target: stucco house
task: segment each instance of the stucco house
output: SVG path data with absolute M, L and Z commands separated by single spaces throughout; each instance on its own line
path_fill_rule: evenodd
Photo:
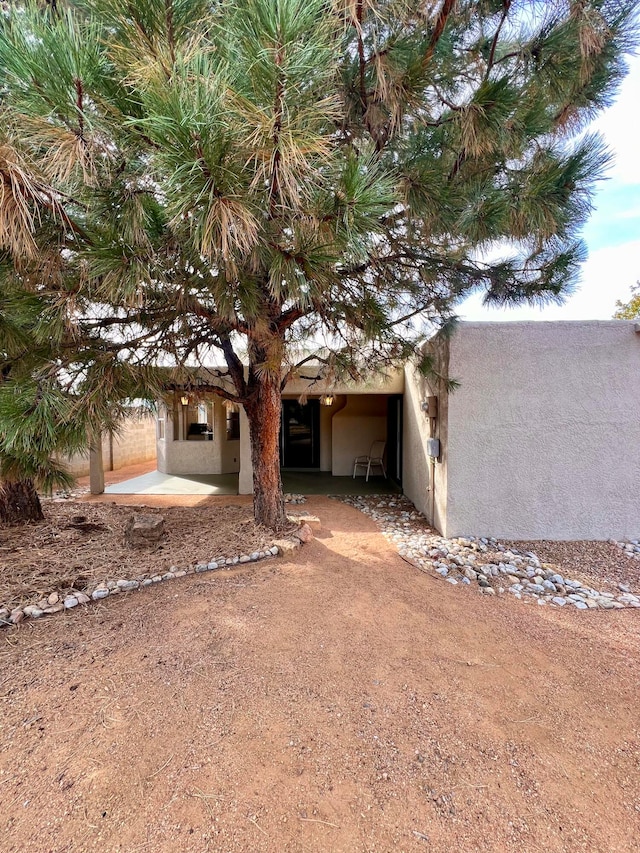
M 386 472 L 444 536 L 472 535 L 519 539 L 618 539 L 640 535 L 640 324 L 619 320 L 586 322 L 460 323 L 450 340 L 438 335 L 426 344 L 436 357 L 439 379 L 424 379 L 411 363 L 384 380 L 356 386 L 338 385 L 328 387 L 300 380 L 288 384 L 283 393 L 281 456 L 283 469 L 352 477 L 354 457 L 367 452 L 374 439 L 386 440 Z M 159 407 L 157 426 L 158 471 L 176 475 L 237 475 L 240 495 L 253 492 L 248 424 L 242 408 L 226 407 L 219 397 L 177 392 Z
M 436 384 L 418 379 L 410 369 L 405 372 L 403 454 L 408 461 L 403 470 L 403 491 L 445 536 L 471 535 L 521 539 L 597 539 L 638 537 L 640 526 L 640 324 L 617 320 L 582 322 L 461 323 L 450 341 L 433 341 L 439 352 L 443 375 L 460 383 L 453 393 L 443 392 L 444 380 Z M 438 395 L 437 418 L 424 418 L 420 403 L 431 394 Z M 435 461 L 426 454 L 427 439 L 432 436 L 440 439 L 440 455 Z

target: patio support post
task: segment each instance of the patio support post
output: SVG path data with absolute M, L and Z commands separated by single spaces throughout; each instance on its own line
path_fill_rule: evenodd
M 240 405 L 240 459 L 238 494 L 253 494 L 253 469 L 251 455 L 251 449 L 249 423 L 244 407 Z
M 99 433 L 93 435 L 90 446 L 89 455 L 89 460 L 90 470 L 89 474 L 90 484 L 90 493 L 95 495 L 104 493 L 104 473 L 102 447 L 102 438 Z

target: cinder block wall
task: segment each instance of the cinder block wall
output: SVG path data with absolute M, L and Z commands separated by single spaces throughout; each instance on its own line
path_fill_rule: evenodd
M 156 456 L 156 419 L 154 415 L 145 415 L 141 417 L 129 419 L 121 433 L 113 437 L 113 459 L 109 459 L 109 436 L 103 436 L 103 457 L 105 468 L 109 468 L 111 461 L 111 470 L 116 470 L 131 465 L 154 460 Z
M 156 459 L 156 417 L 150 413 L 141 416 L 133 415 L 125 422 L 120 433 L 112 438 L 108 434 L 103 435 L 102 441 L 103 463 L 105 470 L 115 470 L 132 465 L 138 464 Z M 85 454 L 75 454 L 70 457 L 63 457 L 62 461 L 75 477 L 87 476 L 89 472 L 89 452 Z

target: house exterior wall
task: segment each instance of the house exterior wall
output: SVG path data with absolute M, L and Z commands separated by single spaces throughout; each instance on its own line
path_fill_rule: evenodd
M 221 401 L 216 400 L 214 403 L 214 442 L 217 436 L 220 448 L 219 466 L 221 474 L 236 473 L 240 470 L 240 439 L 227 439 L 227 410 Z
M 355 395 L 347 397 L 345 406 L 332 417 L 332 476 L 349 476 L 353 474 L 353 464 L 356 456 L 367 454 L 373 442 L 378 439 L 387 440 L 387 397 L 380 395 Z
M 240 440 L 226 440 L 226 426 L 225 424 L 225 435 L 222 440 L 220 463 L 220 474 L 238 473 L 240 469 Z
M 598 322 L 462 323 L 451 341 L 449 375 L 461 384 L 450 396 L 447 421 L 446 510 L 441 529 L 447 536 L 474 535 L 521 539 L 619 539 L 640 534 L 640 337 L 631 321 Z
M 412 362 L 405 366 L 405 391 L 403 401 L 403 467 L 402 480 L 403 492 L 437 530 L 444 532 L 447 518 L 447 452 L 448 398 L 446 390 L 446 380 L 449 346 L 448 341 L 435 341 L 429 346 L 436 349 L 436 368 L 444 377 L 439 380 L 435 378 L 428 379 L 421 375 Z M 430 396 L 437 396 L 438 418 L 430 418 L 422 411 L 421 404 Z M 427 441 L 430 437 L 440 439 L 441 453 L 436 461 L 427 455 Z
M 234 473 L 240 471 L 240 440 L 226 440 L 226 411 L 220 399 L 213 398 L 207 402 L 208 408 L 207 416 L 213 428 L 213 440 L 186 440 L 189 422 L 197 422 L 198 410 L 197 404 L 184 407 L 178 402 L 173 409 L 161 408 L 160 414 L 165 416 L 165 437 L 157 439 L 158 470 L 163 473 L 179 475 L 218 474 Z
M 361 395 L 392 394 L 403 394 L 404 382 L 404 375 L 402 369 L 395 369 L 385 376 L 372 376 L 369 381 L 356 384 L 352 382 L 336 382 L 327 384 L 323 381 L 314 382 L 300 378 L 290 380 L 285 387 L 283 394 L 289 397 L 297 397 L 304 394 L 314 398 L 329 392 L 335 396 L 346 395 L 350 396 Z
M 320 471 L 329 473 L 332 469 L 333 418 L 346 404 L 347 397 L 344 395 L 335 395 L 331 406 L 320 406 Z
M 220 450 L 215 441 L 173 441 L 166 439 L 158 441 L 159 448 L 158 455 L 158 470 L 163 473 L 179 475 L 220 474 Z

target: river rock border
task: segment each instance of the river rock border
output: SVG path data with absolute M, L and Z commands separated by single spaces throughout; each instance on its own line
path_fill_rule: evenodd
M 285 538 L 275 540 L 271 546 L 265 549 L 231 557 L 218 556 L 208 561 L 201 561 L 184 569 L 174 566 L 169 571 L 149 577 L 127 578 L 103 581 L 84 591 L 73 590 L 66 595 L 53 592 L 35 604 L 22 605 L 14 608 L 0 607 L 0 628 L 19 624 L 25 619 L 36 619 L 70 610 L 80 605 L 86 605 L 125 592 L 131 592 L 149 587 L 159 583 L 190 575 L 205 573 L 210 571 L 229 570 L 239 566 L 279 556 L 289 556 L 313 538 L 313 532 L 310 525 L 318 522 L 318 518 L 311 516 L 290 517 L 290 521 L 300 524 L 299 528 Z
M 609 539 L 608 542 L 617 546 L 623 551 L 626 556 L 640 560 L 640 540 L 637 539 L 621 541 L 617 541 L 614 539 Z
M 510 598 L 543 606 L 562 607 L 569 606 L 578 610 L 640 608 L 640 595 L 634 594 L 627 584 L 618 584 L 618 594 L 596 590 L 577 579 L 565 577 L 547 564 L 542 564 L 535 553 L 508 549 L 494 538 L 479 538 L 473 537 L 445 539 L 429 528 L 425 518 L 408 499 L 399 496 L 391 498 L 387 495 L 365 496 L 331 496 L 356 508 L 376 521 L 384 536 L 395 545 L 400 555 L 424 571 L 431 571 L 453 585 L 476 586 L 481 593 L 492 596 L 508 593 Z M 640 546 L 637 539 L 622 543 L 609 540 L 624 550 L 626 554 L 640 558 Z M 493 564 L 479 561 L 481 555 L 488 552 L 499 552 L 502 558 Z
M 301 494 L 289 493 L 285 493 L 283 497 L 284 503 L 288 503 L 296 505 L 306 503 L 306 497 Z

